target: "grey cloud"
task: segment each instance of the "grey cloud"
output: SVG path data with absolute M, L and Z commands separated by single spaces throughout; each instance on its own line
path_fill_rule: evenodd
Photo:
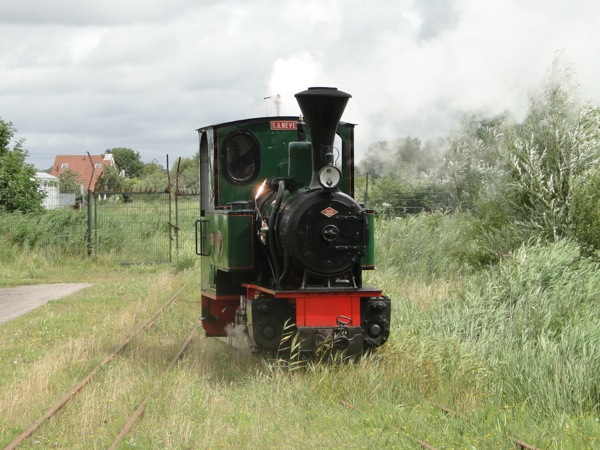
M 419 35 L 420 39 L 428 39 L 436 37 L 441 33 L 450 27 L 455 26 L 458 20 L 458 13 L 456 10 L 455 1 L 451 0 L 418 0 L 414 3 L 422 21 L 420 28 Z
M 195 128 L 213 123 L 276 112 L 272 104 L 262 98 L 279 93 L 283 96 L 282 114 L 298 114 L 294 94 L 312 85 L 332 85 L 353 94 L 343 119 L 359 124 L 356 135 L 359 154 L 372 142 L 409 135 L 424 139 L 447 133 L 463 111 L 522 111 L 527 105 L 529 92 L 542 82 L 557 49 L 563 48 L 566 61 L 573 62 L 584 96 L 599 96 L 600 65 L 595 61 L 595 37 L 599 28 L 600 8 L 593 0 L 574 0 L 574 6 L 565 10 L 560 1 L 511 0 L 491 3 L 474 0 L 385 0 L 368 2 L 360 0 L 272 0 L 240 1 L 149 0 L 94 2 L 89 1 L 0 0 L 0 117 L 13 121 L 37 165 L 57 153 L 99 152 L 114 146 L 128 146 L 140 152 L 144 160 L 163 159 L 165 154 L 191 156 L 197 151 Z
M 69 0 L 48 1 L 44 0 L 0 0 L 0 23 L 39 24 L 51 24 L 79 26 L 150 22 L 164 22 L 199 6 L 204 6 L 208 7 L 216 3 L 212 0 L 180 0 L 158 1 L 134 0 L 105 0 L 101 1 Z M 228 4 L 227 0 L 221 3 Z

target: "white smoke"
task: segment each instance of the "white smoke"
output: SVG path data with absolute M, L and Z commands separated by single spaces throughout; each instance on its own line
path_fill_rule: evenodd
M 268 83 L 268 91 L 271 93 L 276 93 L 280 100 L 279 103 L 278 115 L 299 115 L 299 109 L 298 105 L 294 98 L 295 94 L 306 89 L 315 84 L 321 71 L 320 64 L 316 61 L 315 56 L 307 52 L 301 52 L 285 58 L 280 58 L 276 60 L 273 66 L 271 77 Z
M 246 326 L 239 324 L 234 326 L 233 324 L 227 324 L 225 328 L 226 333 L 228 338 L 235 339 L 236 346 L 241 349 L 250 349 L 250 343 L 248 335 Z

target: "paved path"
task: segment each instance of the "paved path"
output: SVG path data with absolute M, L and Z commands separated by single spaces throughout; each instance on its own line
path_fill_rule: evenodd
M 36 308 L 51 300 L 56 300 L 92 285 L 88 283 L 64 283 L 60 284 L 50 284 L 23 286 L 10 288 L 0 288 L 0 323 L 5 322 Z

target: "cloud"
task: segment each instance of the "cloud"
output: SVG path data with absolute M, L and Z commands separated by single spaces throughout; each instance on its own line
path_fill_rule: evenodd
M 373 27 L 367 42 L 379 44 L 369 48 L 360 44 L 352 47 L 354 53 L 349 59 L 360 64 L 353 66 L 337 59 L 342 68 L 324 65 L 324 71 L 336 71 L 354 97 L 345 116 L 352 115 L 361 125 L 357 131 L 359 152 L 372 141 L 410 135 L 425 139 L 436 134 L 442 135 L 457 124 L 461 112 L 476 111 L 491 115 L 510 110 L 517 118 L 523 118 L 532 91 L 541 85 L 558 50 L 563 49 L 564 58 L 586 72 L 599 74 L 600 68 L 594 59 L 589 40 L 599 25 L 599 15 L 588 16 L 569 9 L 568 15 L 555 1 L 543 9 L 538 1 L 535 9 L 532 2 L 497 2 L 493 4 L 465 0 L 448 3 L 450 12 L 442 18 L 431 14 L 430 8 L 418 8 L 385 12 L 385 17 L 395 17 L 396 27 Z M 584 96 L 598 96 L 598 84 L 588 84 L 584 90 Z M 368 139 L 363 141 L 360 136 L 365 131 Z M 579 11 L 586 10 L 582 1 Z M 577 28 L 572 27 L 577 16 Z
M 164 155 L 191 156 L 197 151 L 195 129 L 212 123 L 276 113 L 270 96 L 282 95 L 281 114 L 299 114 L 294 94 L 314 85 L 336 87 L 353 95 L 342 119 L 359 124 L 356 135 L 359 157 L 371 142 L 405 136 L 425 138 L 444 134 L 457 125 L 461 112 L 472 111 L 495 114 L 509 109 L 519 118 L 527 110 L 530 93 L 543 82 L 557 51 L 572 65 L 585 97 L 600 97 L 600 70 L 595 44 L 600 22 L 600 3 L 589 0 L 558 1 L 514 0 L 492 3 L 473 0 L 387 0 L 368 2 L 360 0 L 218 1 L 175 0 L 170 2 L 147 0 L 91 2 L 78 1 L 0 0 L 0 81 L 0 117 L 13 121 L 30 152 L 30 160 L 41 168 L 49 167 L 53 153 L 99 153 L 110 147 L 130 147 L 142 154 L 143 160 L 164 159 Z
M 0 9 L 3 13 L 0 17 L 0 22 L 15 24 L 39 25 L 44 24 L 83 26 L 125 24 L 147 22 L 163 22 L 176 17 L 202 4 L 209 5 L 213 3 L 206 0 L 172 0 L 168 2 L 139 0 L 105 0 L 101 2 L 76 0 L 60 0 L 49 2 L 45 0 L 20 0 L 16 2 L 12 0 L 0 0 Z M 225 0 L 222 4 L 229 3 Z
M 416 0 L 415 7 L 416 12 L 420 18 L 420 24 L 418 38 L 427 40 L 435 38 L 451 27 L 456 25 L 458 18 L 458 14 L 456 10 L 455 2 L 448 0 Z

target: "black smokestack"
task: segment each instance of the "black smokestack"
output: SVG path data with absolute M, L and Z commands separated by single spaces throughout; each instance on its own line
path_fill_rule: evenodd
M 311 136 L 312 154 L 312 167 L 313 171 L 311 184 L 311 188 L 320 186 L 318 180 L 318 172 L 327 162 L 325 155 L 328 152 L 332 151 L 336 130 L 348 101 L 351 97 L 350 94 L 340 91 L 336 88 L 324 87 L 313 87 L 295 95 L 303 115 Z

